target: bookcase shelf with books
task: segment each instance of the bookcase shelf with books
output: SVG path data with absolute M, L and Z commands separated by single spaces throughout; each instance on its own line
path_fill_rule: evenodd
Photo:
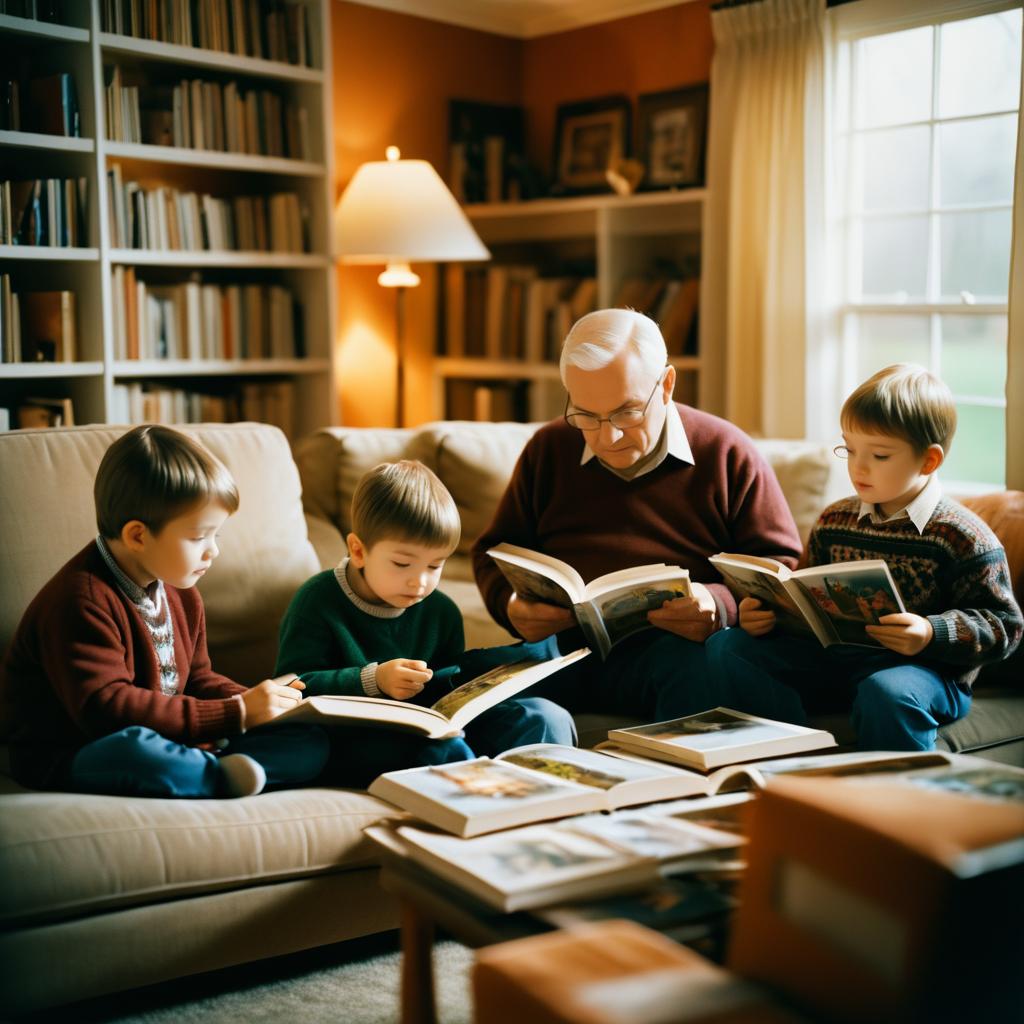
M 559 416 L 565 400 L 556 365 L 562 339 L 574 320 L 593 309 L 628 305 L 656 318 L 665 332 L 671 362 L 678 370 L 677 399 L 700 406 L 706 357 L 699 330 L 700 264 L 706 189 L 689 189 L 627 196 L 600 195 L 466 206 L 466 213 L 495 257 L 486 265 L 450 265 L 446 270 L 443 325 L 435 367 L 435 410 L 440 418 L 501 418 L 517 411 L 531 420 Z
M 26 404 L 71 399 L 63 411 L 80 423 L 159 417 L 266 418 L 295 438 L 339 419 L 333 343 L 337 286 L 330 256 L 331 146 L 329 7 L 327 0 L 276 5 L 250 0 L 204 7 L 175 0 L 140 5 L 121 0 L 63 3 L 68 26 L 0 14 L 0 57 L 27 51 L 32 59 L 0 72 L 6 106 L 0 105 L 0 182 L 40 181 L 53 189 L 72 181 L 83 199 L 82 238 L 75 245 L 25 244 L 48 238 L 19 236 L 25 207 L 11 211 L 13 244 L 0 244 L 0 415 L 0 426 L 18 427 L 17 410 Z M 54 344 L 37 345 L 23 311 L 24 292 L 48 292 L 61 333 Z M 36 75 L 54 77 L 64 89 L 52 114 L 69 120 L 65 132 L 37 125 L 26 113 L 38 114 Z M 12 125 L 8 78 L 15 81 L 13 107 L 23 117 Z M 125 300 L 129 291 L 144 304 L 136 309 Z M 72 104 L 79 122 L 70 129 Z

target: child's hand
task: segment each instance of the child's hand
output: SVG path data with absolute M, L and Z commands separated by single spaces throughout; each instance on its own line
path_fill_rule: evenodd
M 898 653 L 910 656 L 920 653 L 930 642 L 933 636 L 933 627 L 927 618 L 912 613 L 904 612 L 885 615 L 879 618 L 879 625 L 869 625 L 865 627 L 866 633 L 885 647 Z
M 245 706 L 245 728 L 249 729 L 265 723 L 297 705 L 302 699 L 301 690 L 305 689 L 305 684 L 294 674 L 290 673 L 280 677 L 265 680 L 249 689 L 241 695 Z
M 763 609 L 759 600 L 755 598 L 746 597 L 741 600 L 738 610 L 740 627 L 751 636 L 761 636 L 771 632 L 776 623 L 776 614 L 770 609 Z
M 405 700 L 413 697 L 423 690 L 426 683 L 431 679 L 433 674 L 424 661 L 398 658 L 378 665 L 376 672 L 376 682 L 379 689 L 388 696 L 397 700 Z

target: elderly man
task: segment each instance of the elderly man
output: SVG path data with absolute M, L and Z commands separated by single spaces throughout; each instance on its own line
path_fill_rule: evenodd
M 671 401 L 675 377 L 659 327 L 647 317 L 631 310 L 609 309 L 587 314 L 571 328 L 563 347 L 559 369 L 568 394 L 564 418 L 542 427 L 526 445 L 489 528 L 473 546 L 475 577 L 493 619 L 530 642 L 554 636 L 563 652 L 581 644 L 581 636 L 569 610 L 518 597 L 486 551 L 502 541 L 541 551 L 570 563 L 586 581 L 608 572 L 660 561 L 689 569 L 694 597 L 669 601 L 647 616 L 653 627 L 621 641 L 602 664 L 593 657 L 552 677 L 537 689 L 573 711 L 594 711 L 664 720 L 725 703 L 724 694 L 706 671 L 704 641 L 715 631 L 736 621 L 736 603 L 706 559 L 719 551 L 768 556 L 794 566 L 802 550 L 796 528 L 774 474 L 743 432 L 719 418 Z

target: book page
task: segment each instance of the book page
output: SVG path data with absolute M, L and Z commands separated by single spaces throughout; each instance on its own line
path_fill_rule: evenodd
M 651 627 L 647 615 L 649 611 L 659 608 L 667 601 L 691 596 L 688 574 L 680 576 L 685 570 L 672 570 L 672 575 L 667 578 L 634 583 L 609 591 L 603 591 L 592 599 L 591 605 L 601 617 L 611 646 L 632 634 Z
M 510 544 L 500 544 L 488 551 L 519 597 L 571 608 L 583 599 L 585 584 L 577 572 L 568 564 L 549 556 Z
M 455 735 L 457 731 L 446 718 L 432 709 L 406 702 L 387 699 L 355 696 L 322 695 L 305 697 L 299 704 L 264 724 L 260 728 L 299 721 L 322 722 L 326 719 L 332 720 L 326 724 L 341 725 L 347 724 L 396 728 L 421 732 L 432 738 L 442 738 Z
M 639 856 L 665 862 L 718 850 L 738 848 L 747 840 L 741 835 L 708 828 L 690 821 L 653 812 L 637 811 L 618 811 L 611 814 L 597 814 L 580 816 L 562 823 L 559 827 L 579 833 L 597 836 Z
M 738 556 L 728 556 L 730 561 L 722 560 L 718 555 L 709 559 L 722 576 L 726 585 L 738 600 L 748 596 L 757 599 L 765 607 L 775 612 L 779 628 L 798 635 L 816 635 L 802 612 L 800 607 L 787 590 L 782 580 L 774 570 L 763 571 L 764 567 L 733 564 L 731 560 Z M 757 558 L 756 562 L 769 561 Z M 780 568 L 782 563 L 776 563 Z
M 653 762 L 644 764 L 617 759 L 586 749 L 547 744 L 536 744 L 513 749 L 500 754 L 497 760 L 578 784 L 605 791 L 626 785 L 667 777 L 676 778 L 681 771 Z

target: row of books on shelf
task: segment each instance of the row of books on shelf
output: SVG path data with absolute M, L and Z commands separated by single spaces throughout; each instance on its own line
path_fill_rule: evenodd
M 84 245 L 86 238 L 86 222 L 87 178 L 79 177 L 38 179 L 21 181 L 7 180 L 0 182 L 0 245 L 53 246 L 66 247 Z
M 80 114 L 74 77 L 69 73 L 60 73 L 24 79 L 9 77 L 0 80 L 0 130 L 22 131 L 71 137 L 79 137 L 81 133 Z
M 112 401 L 108 421 L 116 423 L 159 423 L 168 425 L 207 422 L 230 422 L 247 421 L 267 423 L 277 426 L 291 439 L 294 432 L 295 389 L 293 382 L 286 380 L 242 382 L 228 393 L 206 393 L 177 388 L 138 383 L 115 384 L 112 391 Z
M 115 357 L 120 360 L 151 359 L 213 360 L 226 359 L 290 359 L 304 354 L 302 307 L 288 288 L 274 284 L 210 284 L 195 280 L 174 284 L 158 285 L 139 280 L 132 267 L 114 267 L 112 292 Z
M 309 249 L 309 210 L 295 193 L 287 192 L 264 195 L 241 195 L 224 198 L 163 186 L 145 188 L 135 181 L 124 182 L 120 165 L 115 164 L 108 169 L 110 243 L 116 248 L 198 251 L 263 251 L 298 254 Z
M 13 429 L 35 429 L 75 425 L 73 402 L 70 397 L 37 397 L 25 396 L 11 409 L 0 405 L 0 433 Z
M 190 46 L 306 66 L 312 66 L 312 53 L 308 4 L 282 0 L 103 0 L 101 7 L 101 22 L 104 31 L 179 45 Z
M 697 325 L 700 283 L 699 277 L 644 276 L 625 279 L 613 301 L 613 307 L 633 309 L 650 317 L 660 326 L 669 356 L 696 355 L 698 350 Z
M 523 265 L 495 265 L 484 268 L 455 264 L 448 268 L 445 287 L 446 318 L 445 355 L 456 358 L 479 358 L 533 362 L 556 361 L 565 336 L 575 319 L 596 308 L 597 282 L 593 276 L 540 276 L 537 268 Z
M 0 0 L 0 14 L 54 23 L 61 23 L 64 19 L 64 0 Z
M 133 85 L 123 83 L 121 67 L 115 66 L 107 70 L 105 93 L 108 138 L 112 141 L 158 145 L 305 160 L 312 160 L 308 112 L 267 89 L 241 89 L 235 81 L 223 83 L 198 79 L 183 80 L 174 85 L 147 84 Z
M 73 362 L 77 359 L 76 308 L 75 294 L 70 291 L 13 291 L 10 274 L 0 274 L 0 363 L 34 362 Z

